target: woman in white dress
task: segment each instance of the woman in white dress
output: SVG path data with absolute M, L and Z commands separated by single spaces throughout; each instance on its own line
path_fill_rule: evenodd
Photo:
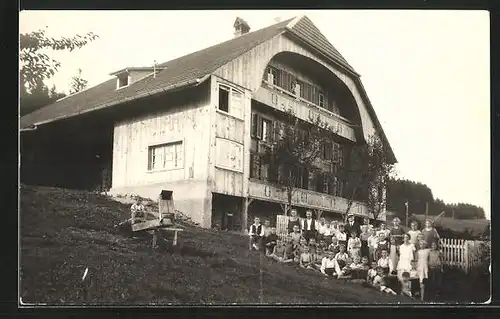
M 420 287 L 420 296 L 422 301 L 424 297 L 424 280 L 428 278 L 428 257 L 430 248 L 426 247 L 426 241 L 422 237 L 424 236 L 419 236 L 418 248 L 417 253 L 417 271 L 419 279 Z
M 399 252 L 399 260 L 396 267 L 399 280 L 403 280 L 402 276 L 403 272 L 409 272 L 412 268 L 411 261 L 415 259 L 415 251 L 416 249 L 414 245 L 410 243 L 410 236 L 407 234 L 403 234 L 403 244 L 400 245 Z

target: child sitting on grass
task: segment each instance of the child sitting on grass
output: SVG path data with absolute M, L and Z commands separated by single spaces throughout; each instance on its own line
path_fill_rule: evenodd
M 336 265 L 336 272 L 338 276 L 347 275 L 349 269 L 348 267 L 349 257 L 345 250 L 345 246 L 340 244 L 339 248 L 339 252 L 335 255 Z
M 305 238 L 301 237 L 299 241 L 299 245 L 296 246 L 295 250 L 295 254 L 294 261 L 297 263 L 299 263 L 300 257 L 301 255 L 304 251 L 304 249 L 307 245 L 307 241 Z
M 396 292 L 390 288 L 386 286 L 386 277 L 381 267 L 377 267 L 377 274 L 374 279 L 373 282 L 373 287 L 381 291 L 389 294 L 396 295 Z
M 328 256 L 328 252 L 326 250 L 319 246 L 316 251 L 316 253 L 314 256 L 314 262 L 313 266 L 316 270 L 320 270 L 323 258 Z
M 364 278 L 366 278 L 366 274 L 363 274 L 363 265 L 361 261 L 361 256 L 357 255 L 353 257 L 353 261 L 352 262 L 349 266 L 350 273 L 349 273 L 351 278 L 355 281 L 359 281 L 360 280 L 364 281 Z
M 314 269 L 313 266 L 313 256 L 310 252 L 310 249 L 307 245 L 303 247 L 303 251 L 300 256 L 299 259 L 299 265 L 301 268 L 310 269 Z
M 313 238 L 312 237 L 309 241 L 309 243 L 310 253 L 314 255 L 315 253 L 316 255 L 316 252 L 318 244 L 317 244 L 315 239 Z
M 328 250 L 330 250 L 334 252 L 336 254 L 340 251 L 339 247 L 340 245 L 337 238 L 336 237 L 332 237 L 331 242 L 328 248 Z
M 404 296 L 412 297 L 412 287 L 410 279 L 410 275 L 409 272 L 406 271 L 402 273 L 401 286 L 401 295 L 406 295 Z
M 296 247 L 296 246 L 300 244 L 300 240 L 302 236 L 301 237 L 300 229 L 298 225 L 294 225 L 293 227 L 293 231 L 290 235 L 292 239 L 292 242 L 294 246 L 295 249 Z
M 361 280 L 362 278 L 364 282 L 365 281 L 368 273 L 368 271 L 370 268 L 369 259 L 367 256 L 363 256 L 361 259 Z
M 371 285 L 373 284 L 373 281 L 375 277 L 377 274 L 377 267 L 378 267 L 376 262 L 374 261 L 373 261 L 370 268 L 367 273 L 367 283 Z
M 273 251 L 275 246 L 276 246 L 278 237 L 276 233 L 276 228 L 274 227 L 270 229 L 270 233 L 268 236 L 264 237 L 264 244 L 266 252 L 266 256 L 267 256 L 271 255 Z
M 388 275 L 390 272 L 390 267 L 391 261 L 388 255 L 387 249 L 386 251 L 385 249 L 381 251 L 381 255 L 378 261 L 377 262 L 377 266 L 381 267 L 386 275 Z
M 323 251 L 327 249 L 328 247 L 327 242 L 326 244 L 326 240 L 322 239 L 322 241 L 321 239 L 317 245 L 318 250 L 319 248 L 323 250 Z
M 328 277 L 333 277 L 336 273 L 336 262 L 335 258 L 334 253 L 333 251 L 328 251 L 328 255 L 324 257 L 323 258 L 322 260 L 320 269 L 321 273 Z
M 294 252 L 295 250 L 292 238 L 290 235 L 287 235 L 286 240 L 285 246 L 285 250 L 283 262 L 285 263 L 289 263 L 293 262 L 294 258 Z
M 378 241 L 376 250 L 375 255 L 376 260 L 379 260 L 381 257 L 382 251 L 385 250 L 389 253 L 389 248 L 390 244 L 385 234 L 385 232 L 379 232 L 378 235 Z
M 282 240 L 278 238 L 276 241 L 276 245 L 274 247 L 272 253 L 268 256 L 275 260 L 281 262 L 283 262 L 285 258 L 285 255 L 286 245 Z

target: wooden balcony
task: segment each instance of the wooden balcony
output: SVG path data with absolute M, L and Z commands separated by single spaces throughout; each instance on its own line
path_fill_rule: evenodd
M 315 118 L 319 115 L 322 121 L 328 123 L 336 134 L 353 142 L 356 142 L 356 139 L 354 130 L 350 123 L 344 118 L 334 113 L 322 108 L 291 93 L 267 83 L 263 81 L 263 85 L 253 94 L 252 99 L 276 109 L 284 112 L 291 108 L 297 117 L 305 121 L 310 122 L 310 117 Z
M 349 201 L 345 198 L 302 189 L 295 189 L 292 199 L 292 205 L 302 207 L 340 213 L 345 213 Z M 260 200 L 276 202 L 282 204 L 287 204 L 287 194 L 286 190 L 279 186 L 261 181 L 251 179 L 249 183 L 249 197 Z M 354 202 L 351 208 L 350 212 L 358 216 L 367 217 L 369 215 L 367 206 L 363 203 L 359 202 Z M 385 214 L 381 213 L 378 218 L 380 220 L 385 221 Z

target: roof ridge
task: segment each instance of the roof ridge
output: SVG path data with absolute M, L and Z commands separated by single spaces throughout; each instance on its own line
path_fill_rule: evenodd
M 277 26 L 278 25 L 283 24 L 282 28 L 285 29 L 287 25 L 290 21 L 294 19 L 295 18 L 290 18 L 285 20 L 253 31 L 247 33 L 235 38 L 232 38 L 222 42 L 214 44 L 210 46 L 178 57 L 162 63 L 158 64 L 160 67 L 168 63 L 170 63 L 176 60 L 191 56 L 201 52 L 205 50 L 208 50 L 216 46 L 224 44 L 237 39 L 247 37 L 250 35 L 270 29 Z

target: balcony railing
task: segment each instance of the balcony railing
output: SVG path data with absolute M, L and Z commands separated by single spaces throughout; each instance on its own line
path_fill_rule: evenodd
M 331 127 L 336 134 L 354 142 L 356 142 L 355 133 L 351 123 L 346 119 L 317 105 L 298 96 L 297 95 L 282 88 L 263 81 L 264 85 L 259 90 L 253 94 L 253 98 L 257 101 L 281 111 L 286 111 L 290 109 L 294 112 L 296 116 L 302 120 L 309 122 L 311 118 L 318 116 Z
M 339 213 L 343 213 L 346 211 L 348 204 L 348 200 L 345 198 L 302 189 L 295 189 L 292 198 L 292 205 L 302 207 L 304 207 Z M 273 184 L 251 179 L 249 183 L 249 197 L 262 200 L 276 202 L 282 204 L 288 203 L 287 194 L 286 190 L 279 186 Z M 373 218 L 369 212 L 365 203 L 355 201 L 350 210 L 354 215 Z M 381 213 L 378 217 L 379 220 L 385 221 L 385 214 Z

